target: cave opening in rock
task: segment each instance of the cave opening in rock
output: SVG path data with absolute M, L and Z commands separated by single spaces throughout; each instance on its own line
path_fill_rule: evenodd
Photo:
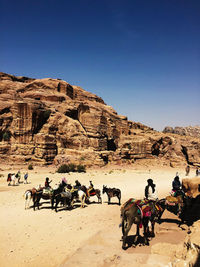
M 38 114 L 37 112 L 33 112 L 32 117 L 33 133 L 33 134 L 37 134 L 42 128 L 43 126 L 47 121 L 48 120 L 51 113 L 51 111 L 49 110 L 45 110 L 45 111 Z
M 69 110 L 65 112 L 65 115 L 75 120 L 78 120 L 78 110 Z
M 100 156 L 103 160 L 105 164 L 108 164 L 108 156 L 106 155 L 100 155 Z
M 107 139 L 107 150 L 110 151 L 116 151 L 117 148 L 115 143 L 114 140 L 115 139 Z
M 152 150 L 152 155 L 159 156 L 160 152 L 160 148 L 158 144 L 159 143 L 155 143 L 154 145 L 153 143 Z

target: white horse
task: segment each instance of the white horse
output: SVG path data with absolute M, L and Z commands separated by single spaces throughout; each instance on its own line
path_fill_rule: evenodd
M 81 190 L 80 189 L 77 193 L 77 197 L 72 200 L 72 204 L 71 204 L 73 208 L 74 202 L 78 200 L 79 201 L 81 201 L 81 208 L 83 208 L 88 205 L 85 204 L 85 201 L 87 197 L 85 193 Z
M 32 198 L 33 200 L 33 196 L 36 192 L 37 191 L 36 188 L 31 188 L 33 189 L 26 190 L 23 196 L 24 196 L 25 200 L 25 210 L 30 208 L 30 202 Z

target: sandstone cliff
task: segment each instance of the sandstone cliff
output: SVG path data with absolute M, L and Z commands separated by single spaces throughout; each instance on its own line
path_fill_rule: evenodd
M 169 133 L 160 133 L 155 131 L 151 128 L 136 122 L 130 121 L 125 116 L 121 116 L 111 107 L 105 104 L 101 98 L 93 94 L 88 92 L 77 86 L 73 86 L 63 80 L 47 78 L 43 79 L 35 79 L 24 77 L 18 77 L 0 72 L 0 148 L 1 160 L 8 162 L 33 162 L 45 164 L 60 164 L 66 162 L 72 162 L 84 164 L 89 166 L 94 165 L 102 166 L 109 163 L 117 163 L 115 164 L 127 163 L 132 164 L 141 160 L 148 160 L 148 164 L 155 164 L 173 166 L 189 164 L 196 165 L 200 164 L 200 139 L 186 136 L 180 136 Z

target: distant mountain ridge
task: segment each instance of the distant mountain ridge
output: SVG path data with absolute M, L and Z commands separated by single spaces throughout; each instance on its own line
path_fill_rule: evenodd
M 172 133 L 181 135 L 194 137 L 196 138 L 200 138 L 200 126 L 192 126 L 182 127 L 178 127 L 178 126 L 173 128 L 173 127 L 168 126 L 164 128 L 163 133 Z

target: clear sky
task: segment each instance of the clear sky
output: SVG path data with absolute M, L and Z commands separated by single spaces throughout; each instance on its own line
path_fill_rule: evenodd
M 16 75 L 38 78 L 52 77 L 65 80 L 73 85 L 78 85 L 85 89 L 102 97 L 107 104 L 112 106 L 120 114 L 128 116 L 128 119 L 146 124 L 157 130 L 162 130 L 166 126 L 179 126 L 200 125 L 200 0 L 194 0 L 60 0 L 0 0 L 0 71 Z

